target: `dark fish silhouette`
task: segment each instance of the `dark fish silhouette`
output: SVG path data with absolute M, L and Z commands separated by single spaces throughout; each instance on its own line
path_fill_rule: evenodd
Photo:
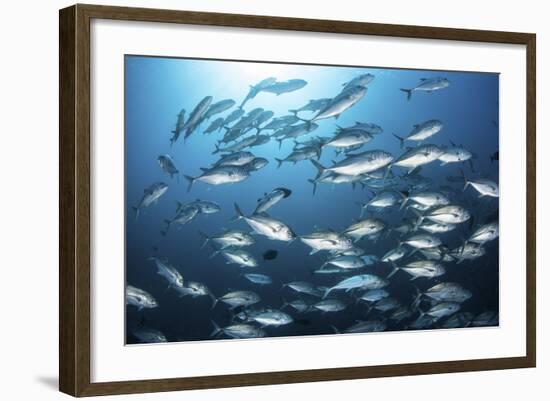
M 269 251 L 264 252 L 263 257 L 264 260 L 271 260 L 275 259 L 278 255 L 278 251 L 270 249 L 271 250 L 267 250 Z
M 490 157 L 491 162 L 498 161 L 499 161 L 499 151 L 497 151 L 492 155 Z
M 311 321 L 308 319 L 295 319 L 294 322 L 298 323 L 298 324 L 306 326 L 311 324 Z

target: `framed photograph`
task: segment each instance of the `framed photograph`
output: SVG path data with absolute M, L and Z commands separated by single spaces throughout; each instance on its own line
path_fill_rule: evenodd
M 74 396 L 86 396 L 532 367 L 536 362 L 535 271 L 535 34 L 83 5 L 60 10 L 60 390 Z

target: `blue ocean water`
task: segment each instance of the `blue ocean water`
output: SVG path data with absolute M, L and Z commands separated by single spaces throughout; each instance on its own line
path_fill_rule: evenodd
M 268 211 L 269 215 L 289 225 L 298 236 L 308 234 L 318 228 L 342 231 L 361 215 L 357 202 L 367 202 L 378 190 L 344 184 L 334 185 L 319 183 L 315 195 L 309 179 L 314 179 L 318 170 L 307 160 L 278 167 L 275 158 L 284 158 L 293 151 L 293 140 L 284 141 L 280 149 L 276 140 L 250 150 L 255 156 L 266 158 L 270 163 L 242 182 L 215 186 L 197 180 L 188 193 L 185 175 L 196 177 L 219 159 L 220 154 L 213 154 L 216 142 L 223 137 L 224 129 L 205 136 L 203 132 L 215 118 L 226 116 L 240 104 L 252 86 L 269 76 L 281 81 L 304 78 L 308 85 L 296 91 L 279 95 L 262 91 L 244 105 L 246 113 L 257 107 L 273 111 L 275 117 L 289 115 L 288 110 L 301 107 L 311 99 L 332 98 L 342 90 L 342 85 L 360 74 L 370 73 L 375 76 L 362 100 L 335 119 L 318 120 L 319 128 L 299 141 L 319 136 L 333 137 L 337 127 L 349 127 L 358 122 L 375 123 L 384 130 L 357 152 L 381 148 L 397 158 L 405 151 L 392 133 L 406 137 L 415 125 L 434 118 L 443 122 L 443 129 L 425 142 L 445 147 L 458 144 L 473 153 L 472 163 L 453 163 L 443 166 L 437 161 L 424 165 L 417 175 L 430 180 L 429 190 L 447 192 L 452 202 L 468 209 L 473 217 L 451 232 L 437 235 L 450 249 L 460 247 L 478 225 L 498 220 L 498 198 L 482 197 L 472 186 L 462 192 L 461 169 L 468 178 L 486 178 L 498 183 L 498 117 L 499 74 L 243 62 L 136 56 L 125 56 L 125 135 L 126 271 L 127 283 L 151 294 L 159 304 L 156 308 L 139 310 L 133 305 L 127 305 L 127 344 L 141 342 L 132 332 L 147 327 L 162 332 L 168 341 L 208 340 L 213 329 L 212 321 L 223 327 L 229 325 L 240 310 L 231 311 L 220 301 L 213 310 L 210 297 L 180 297 L 157 272 L 152 256 L 168 260 L 186 280 L 204 283 L 217 298 L 233 290 L 251 290 L 262 298 L 255 307 L 281 308 L 282 302 L 300 298 L 311 304 L 319 300 L 307 295 L 301 295 L 281 286 L 292 281 L 305 281 L 329 287 L 348 276 L 313 275 L 312 271 L 320 267 L 329 256 L 325 251 L 310 255 L 311 249 L 299 240 L 286 243 L 255 235 L 256 243 L 246 249 L 260 262 L 258 268 L 243 268 L 227 262 L 222 256 L 210 257 L 214 250 L 209 245 L 201 249 L 204 240 L 199 231 L 212 235 L 230 229 L 251 230 L 243 220 L 233 221 L 236 202 L 245 214 L 252 214 L 260 197 L 278 187 L 289 188 L 293 193 Z M 400 271 L 392 277 L 386 290 L 404 306 L 411 305 L 417 287 L 424 290 L 439 282 L 456 282 L 471 291 L 472 297 L 461 304 L 461 312 L 469 312 L 474 316 L 491 311 L 498 315 L 498 238 L 484 245 L 485 255 L 472 260 L 444 263 L 447 273 L 436 279 L 419 278 L 411 282 L 408 274 Z M 333 334 L 333 327 L 343 330 L 358 321 L 377 320 L 384 321 L 387 330 L 408 330 L 421 312 L 415 309 L 408 319 L 398 322 L 387 319 L 392 314 L 370 310 L 365 303 L 355 303 L 352 294 L 337 293 L 348 305 L 344 311 L 332 313 L 313 311 L 298 313 L 289 308 L 283 309 L 296 320 L 290 325 L 263 328 L 267 336 Z M 185 108 L 186 117 L 205 96 L 212 96 L 214 102 L 224 99 L 236 100 L 236 106 L 203 122 L 185 142 L 182 135 L 172 147 L 170 142 L 179 111 Z M 197 216 L 185 226 L 172 227 L 164 237 L 165 220 L 174 218 L 177 202 L 188 203 L 197 199 L 216 202 L 222 208 L 219 213 Z M 380 257 L 406 236 L 388 229 L 379 239 L 364 239 L 357 243 L 366 253 Z M 141 210 L 136 220 L 132 207 L 138 206 L 146 188 L 159 181 L 168 184 L 168 191 L 154 204 Z M 413 88 L 423 79 L 446 77 L 450 82 L 450 87 L 428 93 L 413 92 L 410 102 L 400 88 Z M 394 228 L 405 218 L 414 220 L 413 212 L 394 207 L 387 210 L 370 210 L 364 217 L 378 217 Z M 172 178 L 158 166 L 157 157 L 169 154 L 180 173 Z M 242 276 L 245 272 L 263 273 L 273 278 L 273 284 L 259 287 Z M 319 162 L 325 167 L 346 156 L 336 155 L 333 148 L 324 147 Z M 385 277 L 393 269 L 388 263 L 378 263 L 360 271 Z M 263 260 L 262 253 L 274 249 L 279 253 L 274 260 Z M 398 178 L 408 171 L 392 166 L 392 175 Z M 444 328 L 445 317 L 426 328 Z M 403 259 L 407 262 L 421 258 L 418 252 Z M 302 112 L 300 118 L 312 118 L 314 113 Z M 481 326 L 499 324 L 495 317 Z M 421 311 L 432 307 L 425 299 Z

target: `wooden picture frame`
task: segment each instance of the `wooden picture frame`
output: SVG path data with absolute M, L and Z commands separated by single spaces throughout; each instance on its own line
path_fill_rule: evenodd
M 59 387 L 62 392 L 75 396 L 94 396 L 98 395 L 166 391 L 352 379 L 534 367 L 536 362 L 536 275 L 535 258 L 536 236 L 536 151 L 535 132 L 536 110 L 536 38 L 535 34 L 350 22 L 261 16 L 84 5 L 76 5 L 60 10 L 60 69 L 59 73 L 60 91 L 59 115 L 60 127 L 60 190 L 59 195 L 60 253 L 60 290 Z M 338 368 L 215 376 L 93 383 L 90 379 L 90 295 L 90 84 L 90 21 L 95 18 L 102 19 L 189 24 L 224 27 L 234 27 L 398 37 L 526 45 L 527 98 L 527 171 L 526 284 L 526 357 L 484 359 L 360 367 Z

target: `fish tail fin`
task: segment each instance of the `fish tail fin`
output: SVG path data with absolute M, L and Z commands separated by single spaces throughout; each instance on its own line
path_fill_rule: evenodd
M 341 332 L 338 328 L 333 325 L 330 325 L 330 326 L 334 332 L 334 334 L 341 334 Z
M 393 268 L 391 272 L 390 272 L 386 278 L 387 279 L 391 278 L 394 275 L 398 272 L 400 268 L 392 261 L 391 264 Z
M 222 330 L 218 324 L 217 325 L 212 319 L 211 322 L 213 326 L 213 330 L 210 335 L 210 338 L 212 338 L 216 336 L 220 333 L 222 332 Z
M 214 143 L 215 149 L 211 154 L 216 154 L 220 152 L 220 148 L 219 145 L 220 147 L 219 143 L 216 143 L 215 145 Z
M 411 89 L 400 88 L 400 92 L 401 91 L 407 94 L 407 101 L 409 101 L 411 99 L 412 93 L 413 90 Z
M 412 308 L 417 310 L 420 304 L 421 298 L 424 294 L 420 291 L 418 287 L 416 285 L 414 286 L 416 293 L 416 294 L 412 303 Z
M 189 175 L 184 175 L 185 179 L 188 181 L 188 185 L 187 192 L 191 192 L 190 191 L 196 179 L 195 177 L 187 176 Z
M 413 208 L 412 209 L 411 209 L 416 216 L 417 216 L 417 219 L 414 225 L 413 230 L 413 231 L 417 231 L 419 227 L 423 221 L 424 217 L 420 214 L 420 212 Z
M 461 169 L 460 168 L 461 175 L 464 181 L 464 184 L 463 191 L 465 191 L 470 183 L 467 179 L 463 170 Z
M 279 148 L 280 150 L 282 146 L 282 142 L 283 142 L 285 138 L 279 138 L 281 139 L 276 139 L 277 142 L 279 142 Z
M 203 232 L 200 230 L 198 231 L 202 238 L 203 236 L 204 240 L 204 241 L 200 248 L 201 249 L 203 249 L 207 244 L 210 240 L 211 238 Z
M 317 161 L 313 159 L 310 159 L 310 162 L 315 166 L 317 170 L 317 174 L 315 178 L 316 179 L 318 179 L 326 170 L 326 168 Z
M 400 147 L 403 148 L 404 146 L 405 138 L 402 137 L 397 135 L 394 133 L 392 133 L 393 136 L 400 141 Z
M 326 289 L 322 297 L 322 299 L 324 299 L 329 295 L 332 290 L 332 288 L 327 288 L 329 289 Z
M 358 217 L 362 218 L 365 212 L 366 208 L 368 204 L 369 203 L 358 202 L 357 203 L 360 207 L 360 216 Z
M 399 208 L 399 210 L 402 210 L 405 206 L 409 200 L 409 196 L 406 194 L 402 192 L 399 192 L 403 199 Z
M 288 110 L 291 114 L 296 115 L 297 115 L 298 111 L 299 110 L 293 109 L 289 109 L 291 110 Z
M 234 207 L 236 212 L 236 214 L 232 219 L 232 221 L 235 221 L 240 219 L 244 217 L 244 215 L 241 210 L 237 203 L 234 203 Z
M 316 181 L 312 179 L 308 179 L 308 183 L 309 181 L 313 186 L 313 195 L 315 195 L 317 187 L 317 183 Z
M 137 207 L 132 207 L 132 209 L 134 213 L 134 219 L 137 220 L 139 216 L 139 208 Z
M 281 298 L 282 302 L 283 302 L 281 308 L 280 308 L 281 310 L 290 305 L 285 298 Z
M 284 160 L 277 158 L 274 159 L 276 160 L 278 164 L 277 163 L 277 168 L 280 168 Z

